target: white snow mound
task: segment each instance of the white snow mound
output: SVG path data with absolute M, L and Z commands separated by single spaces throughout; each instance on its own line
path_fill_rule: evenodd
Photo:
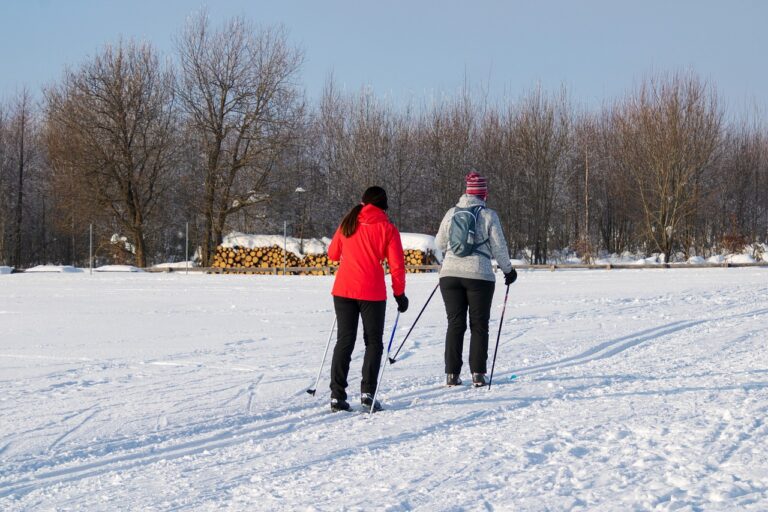
M 726 257 L 727 263 L 755 263 L 755 259 L 751 255 L 745 254 L 731 254 Z
M 143 270 L 134 266 L 126 265 L 106 265 L 95 268 L 94 271 L 99 272 L 144 272 Z
M 82 269 L 67 265 L 39 265 L 26 270 L 24 272 L 41 273 L 80 273 L 84 271 Z
M 302 240 L 292 237 L 285 237 L 281 235 L 253 235 L 236 232 L 232 232 L 224 237 L 221 245 L 228 248 L 237 247 L 242 247 L 250 249 L 264 247 L 277 246 L 302 258 L 306 254 L 324 254 L 327 250 L 327 245 L 321 240 L 307 238 Z M 304 251 L 302 251 L 302 242 Z
M 162 269 L 184 269 L 188 267 L 191 268 L 196 266 L 196 263 L 193 261 L 182 261 L 180 262 L 170 262 L 153 265 L 153 268 Z

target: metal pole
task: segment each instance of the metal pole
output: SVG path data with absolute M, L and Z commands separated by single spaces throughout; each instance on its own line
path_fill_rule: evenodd
M 389 360 L 389 355 L 390 351 L 397 327 L 399 319 L 400 313 L 398 309 L 396 316 L 395 322 L 393 327 L 391 336 L 389 342 L 386 356 L 382 365 L 381 371 L 379 376 L 378 376 L 376 389 L 374 393 L 373 399 L 369 413 L 369 417 L 373 414 L 375 407 L 378 394 L 380 386 L 383 381 L 384 372 L 386 368 L 387 364 Z
M 89 251 L 90 271 L 91 276 L 93 273 L 93 225 L 91 222 L 89 229 Z
M 333 334 L 337 321 L 337 319 L 334 315 L 334 321 L 331 330 L 329 334 L 328 340 L 323 356 L 314 387 L 307 390 L 307 394 L 315 395 L 319 382 L 324 364 Z
M 507 285 L 504 300 L 501 316 L 500 320 L 499 327 L 493 359 L 491 372 L 489 381 L 488 385 L 488 389 L 490 390 L 492 383 L 495 366 L 496 358 L 504 317 L 506 307 L 508 298 L 510 285 Z
M 186 222 L 185 241 L 185 258 L 186 272 L 188 275 L 189 267 L 189 222 Z
M 283 273 L 284 277 L 286 275 L 287 265 L 287 221 L 284 221 L 284 244 L 283 265 Z
M 394 364 L 397 360 L 397 356 L 404 345 L 409 336 L 413 330 L 421 316 L 437 290 L 439 286 L 439 282 L 435 287 L 432 292 L 429 296 L 426 302 L 417 316 L 413 324 L 407 333 L 405 337 L 398 348 L 394 356 L 389 359 L 390 364 Z

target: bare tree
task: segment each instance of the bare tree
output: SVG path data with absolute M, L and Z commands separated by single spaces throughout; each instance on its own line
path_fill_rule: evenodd
M 29 258 L 31 250 L 25 226 L 30 220 L 26 216 L 30 199 L 27 195 L 30 191 L 30 180 L 38 155 L 38 124 L 30 92 L 25 87 L 10 103 L 6 114 L 0 109 L 0 261 L 7 261 L 17 267 L 21 267 Z
M 455 100 L 437 102 L 431 107 L 426 115 L 421 137 L 421 149 L 424 154 L 424 174 L 426 185 L 432 199 L 431 220 L 423 227 L 429 232 L 435 233 L 445 211 L 455 204 L 458 198 L 464 192 L 464 177 L 475 165 L 475 148 L 474 142 L 477 130 L 477 114 L 468 90 L 464 89 Z
M 562 175 L 570 146 L 570 137 L 571 115 L 564 89 L 558 96 L 548 97 L 540 89 L 536 89 L 520 103 L 515 112 L 513 133 L 515 164 L 521 171 L 522 179 L 529 209 L 526 213 L 528 225 L 528 244 L 532 251 L 532 259 L 534 263 L 546 263 L 549 246 L 549 232 L 552 225 L 552 215 L 555 202 L 562 185 Z
M 719 214 L 712 229 L 715 241 L 725 235 L 742 237 L 744 241 L 759 242 L 765 238 L 768 227 L 766 204 L 766 177 L 768 177 L 768 138 L 760 126 L 743 122 L 731 127 L 723 139 L 723 157 L 712 186 L 715 198 L 710 204 Z
M 490 181 L 491 192 L 489 200 L 499 215 L 511 253 L 515 255 L 526 246 L 527 236 L 525 229 L 525 214 L 523 210 L 522 170 L 518 164 L 515 152 L 514 133 L 514 109 L 509 105 L 487 110 L 482 118 L 478 129 L 477 154 L 476 161 L 480 171 L 486 174 Z
M 16 111 L 12 121 L 12 129 L 16 136 L 17 181 L 14 236 L 14 245 L 15 249 L 13 261 L 17 267 L 21 267 L 23 206 L 25 170 L 28 165 L 28 145 L 25 151 L 25 143 L 28 143 L 28 137 L 30 122 L 29 118 L 30 116 L 30 101 L 29 92 L 25 89 L 18 98 L 16 106 Z
M 234 18 L 217 30 L 211 29 L 208 16 L 204 13 L 189 22 L 177 41 L 181 69 L 177 89 L 186 118 L 197 139 L 205 175 L 200 207 L 204 220 L 202 251 L 203 265 L 209 264 L 213 250 L 220 241 L 229 216 L 245 208 L 249 208 L 270 198 L 266 192 L 271 173 L 280 160 L 281 154 L 290 147 L 303 114 L 303 106 L 298 86 L 294 81 L 302 60 L 301 52 L 289 46 L 285 31 L 279 28 L 256 29 L 241 18 Z
M 419 230 L 424 223 L 425 218 L 424 211 L 429 212 L 428 208 L 424 208 L 424 198 L 429 194 L 424 188 L 419 186 L 423 179 L 423 159 L 420 155 L 418 144 L 418 126 L 411 109 L 407 109 L 392 120 L 391 131 L 391 139 L 392 145 L 389 168 L 389 178 L 385 182 L 392 192 L 393 200 L 394 219 L 401 230 Z
M 10 178 L 8 170 L 7 125 L 6 115 L 4 105 L 0 102 L 0 263 L 8 263 L 8 256 L 6 250 L 6 235 L 10 210 Z
M 620 253 L 633 248 L 633 244 L 637 241 L 636 226 L 639 222 L 636 213 L 642 209 L 636 198 L 635 187 L 631 177 L 624 167 L 618 165 L 619 145 L 614 119 L 613 107 L 608 107 L 596 120 L 596 131 L 590 167 L 592 196 L 591 204 L 599 235 L 601 247 L 610 253 Z
M 710 86 L 693 75 L 678 74 L 652 78 L 641 85 L 637 93 L 628 99 L 617 112 L 621 163 L 634 178 L 636 189 L 642 204 L 646 238 L 654 249 L 665 255 L 666 261 L 670 261 L 681 237 L 681 233 L 696 211 L 701 194 L 700 181 L 703 175 L 713 164 L 721 137 L 722 114 L 718 106 L 716 94 Z
M 47 107 L 47 145 L 52 166 L 60 178 L 68 179 L 70 187 L 86 190 L 83 195 L 95 198 L 103 209 L 108 209 L 116 220 L 117 228 L 126 231 L 130 236 L 128 247 L 135 255 L 136 265 L 147 265 L 146 229 L 148 221 L 155 215 L 170 181 L 169 171 L 175 159 L 174 129 L 173 76 L 170 70 L 160 65 L 155 51 L 148 44 L 120 43 L 114 47 L 108 47 L 78 69 L 67 71 L 61 84 L 46 91 Z
M 326 81 L 312 125 L 312 136 L 314 143 L 309 145 L 315 161 L 316 175 L 323 184 L 323 196 L 326 201 L 326 215 L 321 224 L 325 228 L 327 233 L 333 233 L 345 211 L 349 209 L 349 199 L 360 192 L 355 188 L 359 185 L 348 175 L 349 170 L 345 164 L 345 156 L 348 151 L 349 139 L 347 133 L 348 129 L 349 107 L 348 102 L 342 96 L 331 75 Z

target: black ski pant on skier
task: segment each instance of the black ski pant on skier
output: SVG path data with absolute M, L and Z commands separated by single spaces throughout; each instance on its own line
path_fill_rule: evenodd
M 362 318 L 365 347 L 365 351 L 362 370 L 361 393 L 375 394 L 377 381 L 383 350 L 383 335 L 386 307 L 386 301 L 366 301 L 334 296 L 334 306 L 337 319 L 337 342 L 334 349 L 331 367 L 331 382 L 330 386 L 332 399 L 346 400 L 347 396 L 346 389 L 348 385 L 347 380 L 351 358 L 357 336 L 359 318 Z
M 489 323 L 492 301 L 496 282 L 486 280 L 452 277 L 442 277 L 439 282 L 446 309 L 448 328 L 447 326 L 445 349 L 445 374 L 460 374 L 463 362 L 462 358 L 464 338 L 467 327 L 467 313 L 469 313 L 470 341 L 469 362 L 471 373 L 487 374 L 488 343 L 489 335 Z

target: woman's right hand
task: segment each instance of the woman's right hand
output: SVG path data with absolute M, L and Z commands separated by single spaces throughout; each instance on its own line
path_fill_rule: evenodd
M 394 296 L 398 306 L 398 310 L 401 314 L 407 311 L 409 303 L 408 299 L 405 294 L 400 295 Z

